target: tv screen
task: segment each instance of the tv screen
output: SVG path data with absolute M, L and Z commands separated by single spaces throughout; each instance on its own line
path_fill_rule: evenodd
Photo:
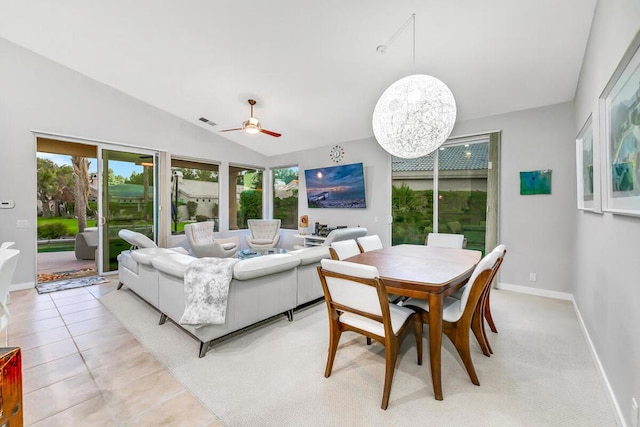
M 308 204 L 309 208 L 366 208 L 364 176 L 362 163 L 351 164 L 322 168 L 305 170 L 305 178 Z

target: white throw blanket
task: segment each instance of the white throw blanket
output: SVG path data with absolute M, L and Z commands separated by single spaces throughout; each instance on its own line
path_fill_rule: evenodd
M 233 265 L 240 259 L 232 258 L 199 258 L 188 265 L 184 275 L 185 297 L 185 310 L 179 323 L 185 325 L 191 325 L 197 328 L 212 324 L 224 324 L 225 322 L 229 285 L 232 279 Z

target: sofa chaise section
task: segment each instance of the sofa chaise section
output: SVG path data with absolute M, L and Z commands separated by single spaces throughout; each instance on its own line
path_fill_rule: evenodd
M 290 321 L 296 306 L 297 290 L 296 266 L 301 262 L 298 257 L 288 254 L 275 254 L 241 260 L 233 266 L 233 276 L 229 288 L 225 323 L 220 325 L 208 325 L 196 328 L 190 325 L 183 325 L 179 323 L 186 306 L 185 300 L 184 275 L 188 265 L 197 258 L 181 254 L 161 255 L 152 259 L 152 265 L 159 273 L 159 295 L 158 308 L 161 313 L 160 323 L 164 323 L 167 317 L 201 341 L 199 357 L 204 357 L 211 341 L 279 314 L 286 313 Z

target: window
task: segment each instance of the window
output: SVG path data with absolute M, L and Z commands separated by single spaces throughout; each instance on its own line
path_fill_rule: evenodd
M 191 222 L 214 221 L 214 232 L 219 230 L 219 200 L 218 165 L 214 164 L 196 162 L 178 159 L 171 159 L 171 202 L 172 224 L 172 234 L 184 234 L 184 225 Z
M 404 243 L 423 244 L 428 232 L 463 234 L 467 240 L 467 248 L 484 251 L 486 247 L 493 247 L 497 238 L 497 199 L 499 134 L 489 134 L 465 138 L 449 140 L 438 150 L 426 156 L 414 159 L 392 158 L 392 207 L 393 213 L 392 240 L 394 245 Z M 491 210 L 486 210 L 491 200 L 495 203 Z
M 281 219 L 281 228 L 288 229 L 298 229 L 298 166 L 287 167 L 272 169 L 272 192 L 273 198 L 272 202 L 273 208 L 273 219 Z
M 259 169 L 236 166 L 229 166 L 229 178 L 230 182 L 229 195 L 229 230 L 247 229 L 247 219 L 262 219 L 263 215 L 263 204 L 262 200 L 263 194 L 262 188 L 263 178 L 263 171 Z

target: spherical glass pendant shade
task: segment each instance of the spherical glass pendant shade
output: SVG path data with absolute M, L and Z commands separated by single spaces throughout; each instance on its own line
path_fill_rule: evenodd
M 436 150 L 449 136 L 454 126 L 456 117 L 456 104 L 452 93 L 443 82 L 431 76 L 425 75 L 411 75 L 398 80 L 385 90 L 379 99 L 374 110 L 372 122 L 374 134 L 379 144 L 389 153 L 400 158 L 417 158 L 428 154 Z

